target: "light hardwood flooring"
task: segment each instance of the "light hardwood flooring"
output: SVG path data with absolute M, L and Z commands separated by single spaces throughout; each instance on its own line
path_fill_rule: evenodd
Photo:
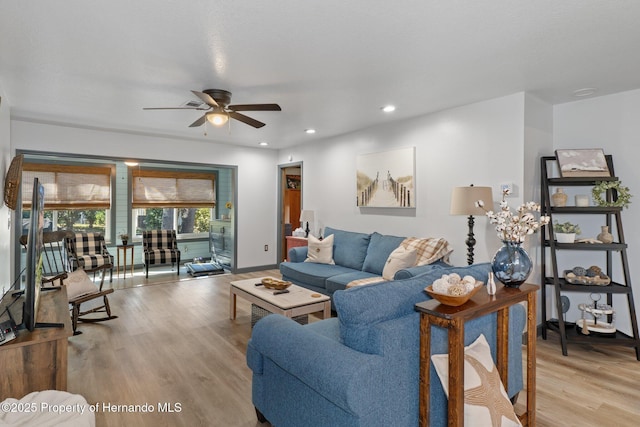
M 245 362 L 246 344 L 250 336 L 250 304 L 239 297 L 236 321 L 229 320 L 229 281 L 271 275 L 278 276 L 277 269 L 238 275 L 229 274 L 193 279 L 182 273 L 177 277 L 169 271 L 154 270 L 146 280 L 138 268 L 135 277 L 115 278 L 112 284 L 116 291 L 109 296 L 113 312 L 118 318 L 106 322 L 78 325 L 83 334 L 69 338 L 69 365 L 68 386 L 69 392 L 82 394 L 89 402 L 98 406 L 96 416 L 97 426 L 259 426 L 251 401 L 251 373 Z M 633 349 L 607 346 L 569 345 L 569 357 L 562 356 L 557 336 L 551 333 L 548 341 L 538 340 L 537 365 L 537 425 L 542 427 L 571 426 L 636 426 L 640 417 L 640 362 L 636 361 Z M 120 405 L 146 405 L 153 408 L 153 412 L 127 412 Z M 177 412 L 159 412 L 159 405 L 168 405 Z M 516 407 L 524 405 L 524 394 Z

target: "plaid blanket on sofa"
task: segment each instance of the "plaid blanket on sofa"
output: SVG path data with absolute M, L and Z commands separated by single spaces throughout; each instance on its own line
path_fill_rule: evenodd
M 416 266 L 420 266 L 430 264 L 441 259 L 441 260 L 449 264 L 449 257 L 452 251 L 453 251 L 446 240 L 443 238 L 422 238 L 410 237 L 403 240 L 401 245 L 410 250 L 415 250 L 417 255 Z M 355 280 L 348 283 L 346 288 L 376 283 L 384 281 L 382 275 L 368 278 Z

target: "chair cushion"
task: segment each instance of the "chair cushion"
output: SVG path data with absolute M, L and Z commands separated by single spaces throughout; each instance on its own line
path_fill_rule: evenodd
M 370 238 L 369 234 L 345 231 L 331 228 L 332 227 L 325 227 L 324 234 L 326 236 L 334 234 L 334 245 L 333 258 L 336 264 L 342 266 L 358 270 L 362 270 L 364 260 L 366 256 Z
M 78 268 L 78 270 L 68 273 L 63 282 L 66 287 L 68 300 L 71 301 L 82 296 L 99 292 L 99 288 L 91 279 L 84 270 Z
M 152 249 L 150 250 L 145 250 L 144 253 L 145 257 L 145 261 L 149 264 L 154 264 L 175 263 L 179 261 L 180 255 L 180 251 L 175 250 L 171 249 Z
M 86 255 L 78 256 L 77 260 L 79 268 L 86 269 L 93 269 L 105 265 L 109 264 L 113 264 L 112 257 L 111 255 L 92 254 L 94 255 Z
M 104 237 L 99 233 L 75 233 L 75 252 L 78 257 L 85 255 L 103 254 L 104 241 Z
M 176 235 L 175 230 L 149 230 L 147 231 L 143 231 L 143 247 L 146 251 L 146 249 L 177 249 Z

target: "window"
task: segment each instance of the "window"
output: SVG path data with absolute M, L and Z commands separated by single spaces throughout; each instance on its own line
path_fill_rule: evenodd
M 111 184 L 112 166 L 92 166 L 64 165 L 48 163 L 24 163 L 22 177 L 22 197 L 23 215 L 22 226 L 24 234 L 28 228 L 29 220 L 29 211 L 34 178 L 38 178 L 45 188 L 45 227 L 46 231 L 69 230 L 76 232 L 101 232 L 109 241 L 110 230 Z
M 143 230 L 162 229 L 175 229 L 179 237 L 201 237 L 209 232 L 209 225 L 215 205 L 215 174 L 193 172 L 146 170 L 142 169 L 132 171 L 132 193 L 133 223 L 135 227 L 135 235 L 140 236 Z

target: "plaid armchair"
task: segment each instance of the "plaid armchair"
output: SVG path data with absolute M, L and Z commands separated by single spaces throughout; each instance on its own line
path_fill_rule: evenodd
M 148 273 L 149 265 L 156 264 L 172 264 L 172 269 L 177 263 L 177 273 L 179 276 L 180 251 L 177 246 L 176 234 L 175 230 L 150 230 L 143 231 L 142 238 L 144 256 L 145 274 L 148 279 Z
M 107 250 L 104 237 L 101 233 L 76 233 L 65 238 L 65 243 L 69 262 L 72 272 L 80 268 L 84 270 L 93 270 L 108 265 L 110 270 L 110 281 L 112 281 L 113 273 L 113 257 Z

